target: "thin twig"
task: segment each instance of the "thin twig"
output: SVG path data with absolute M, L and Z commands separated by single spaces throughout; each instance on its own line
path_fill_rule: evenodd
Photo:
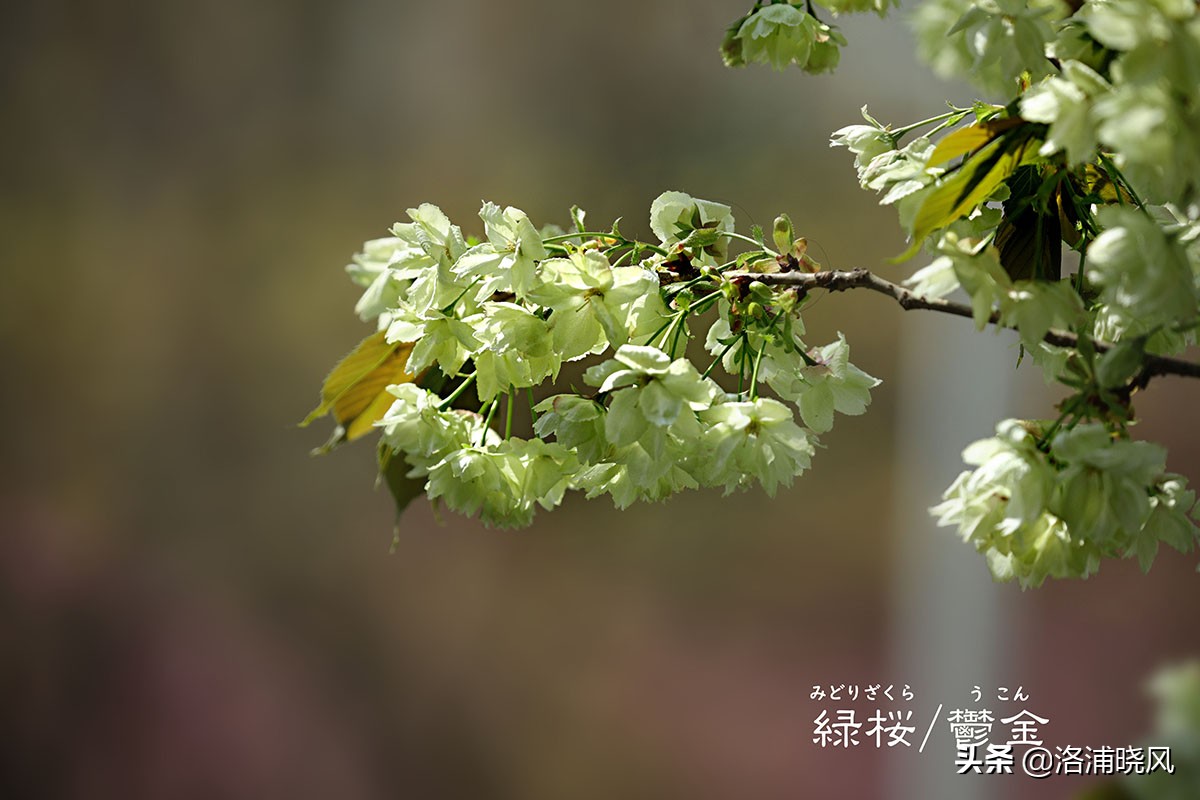
M 905 310 L 929 310 L 972 319 L 974 310 L 967 304 L 942 299 L 920 296 L 900 285 L 879 277 L 865 268 L 849 270 L 829 270 L 812 273 L 798 272 L 767 273 L 735 272 L 724 273 L 724 278 L 747 278 L 771 285 L 793 286 L 809 289 L 817 288 L 837 292 L 853 289 L 865 289 L 889 296 Z M 1147 354 L 1144 358 L 1143 379 L 1164 375 L 1176 375 L 1200 379 L 1200 364 L 1181 359 Z M 1043 339 L 1050 345 L 1074 349 L 1078 347 L 1078 337 L 1068 332 L 1050 330 Z M 1000 325 L 1000 312 L 993 312 L 988 320 L 991 324 Z M 1096 349 L 1101 352 L 1108 350 L 1112 345 L 1096 341 Z

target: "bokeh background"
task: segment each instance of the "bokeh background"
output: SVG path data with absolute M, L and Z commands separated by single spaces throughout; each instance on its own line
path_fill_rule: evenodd
M 884 298 L 851 294 L 823 299 L 807 319 L 814 342 L 847 332 L 857 364 L 884 379 L 868 416 L 842 419 L 808 475 L 781 495 L 696 493 L 618 513 L 605 501 L 573 499 L 523 532 L 495 532 L 454 516 L 440 522 L 421 500 L 393 533 L 390 498 L 373 490 L 373 453 L 366 443 L 310 459 L 325 430 L 296 430 L 329 366 L 367 332 L 351 311 L 357 294 L 341 270 L 351 254 L 421 201 L 436 202 L 468 230 L 482 198 L 522 207 L 537 221 L 563 221 L 574 202 L 601 224 L 624 216 L 623 230 L 645 232 L 648 203 L 665 188 L 728 202 L 745 226 L 788 210 L 826 265 L 880 267 L 903 246 L 894 215 L 858 189 L 848 155 L 827 149 L 828 131 L 854 122 L 864 101 L 879 118 L 903 123 L 936 113 L 942 99 L 971 100 L 968 89 L 936 82 L 915 63 L 901 22 L 849 19 L 843 67 L 833 78 L 723 68 L 715 50 L 725 26 L 749 5 L 735 0 L 580 3 L 217 0 L 207 3 L 50 0 L 6 5 L 0 33 L 0 354 L 6 429 L 0 450 L 0 795 L 17 798 L 692 798 L 900 797 L 894 764 L 870 746 L 837 753 L 813 746 L 814 684 L 911 684 L 924 725 L 937 704 L 966 707 L 979 675 L 944 662 L 945 682 L 898 668 L 908 629 L 896 621 L 911 535 L 896 520 L 938 498 L 903 496 L 903 480 L 935 463 L 903 438 L 902 393 L 939 375 L 967 376 L 930 409 L 928 446 L 958 450 L 966 440 L 937 441 L 938 417 L 975 407 L 971 357 L 948 357 L 936 345 L 902 359 L 908 319 Z M 982 560 L 967 552 L 960 568 L 995 597 L 1003 619 L 958 617 L 966 663 L 980 641 L 995 644 L 1000 685 L 1024 687 L 1053 744 L 1132 745 L 1147 732 L 1150 707 L 1140 687 L 1158 665 L 1197 653 L 1195 559 L 1164 553 L 1147 577 L 1132 564 L 1106 563 L 1098 577 L 1031 590 L 991 586 Z M 1144 436 L 1171 444 L 1171 467 L 1200 482 L 1199 386 L 1163 379 L 1140 400 Z M 997 343 L 1014 413 L 1044 417 L 1052 399 L 1036 377 L 1012 373 L 1007 343 L 950 318 L 935 320 L 946 339 Z M 1087 782 L 974 779 L 953 796 L 1064 797 Z M 949 734 L 940 723 L 926 754 L 899 754 L 953 771 Z M 965 549 L 929 520 L 918 535 Z M 969 438 L 987 436 L 995 415 L 975 421 Z M 955 469 L 929 476 L 947 486 Z

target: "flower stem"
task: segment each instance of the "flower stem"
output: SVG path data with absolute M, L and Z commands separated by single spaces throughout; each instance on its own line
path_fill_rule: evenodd
M 739 398 L 743 395 L 746 375 L 747 349 L 749 346 L 748 335 L 743 331 L 740 338 L 741 338 L 742 347 L 739 353 L 739 373 L 738 394 Z
M 753 245 L 772 256 L 777 256 L 778 254 L 766 247 L 764 243 L 753 238 L 736 232 L 731 231 L 721 234 L 729 238 L 741 240 Z
M 488 402 L 488 408 L 481 431 L 479 446 L 483 447 L 487 442 L 486 434 L 490 426 L 495 413 L 498 407 L 499 403 L 497 398 L 494 398 Z
M 913 131 L 919 128 L 936 122 L 940 122 L 962 113 L 962 110 L 957 109 L 928 118 L 911 124 L 895 130 L 887 131 L 893 141 L 897 141 L 904 136 Z
M 757 352 L 753 367 L 749 392 L 751 401 L 757 399 L 757 392 L 758 378 L 761 362 L 768 342 L 768 338 L 764 336 L 763 340 Z
M 722 361 L 724 357 L 729 351 L 739 341 L 736 337 L 726 345 L 720 353 L 703 373 L 701 378 L 707 378 L 712 372 L 718 363 Z
M 450 407 L 455 400 L 474 382 L 477 376 L 477 372 L 473 372 L 464 379 L 456 389 L 439 404 L 439 410 L 444 410 Z
M 506 412 L 505 439 L 511 438 L 512 434 L 514 395 L 514 388 L 510 385 L 506 400 Z

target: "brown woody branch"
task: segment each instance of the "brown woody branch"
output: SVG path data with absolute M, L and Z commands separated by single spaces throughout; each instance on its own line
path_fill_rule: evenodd
M 853 289 L 865 289 L 891 297 L 905 310 L 929 310 L 972 319 L 973 311 L 969 305 L 947 300 L 920 296 L 902 286 L 882 278 L 863 268 L 849 270 L 828 270 L 811 273 L 790 271 L 775 273 L 727 272 L 725 278 L 746 278 L 768 284 L 837 292 Z M 1144 382 L 1155 376 L 1170 375 L 1200 378 L 1200 364 L 1176 358 L 1147 354 L 1140 377 Z M 1043 340 L 1052 345 L 1074 349 L 1078 347 L 1078 336 L 1066 332 L 1050 330 Z M 1000 325 L 1000 314 L 994 311 L 989 320 L 990 324 Z M 1112 346 L 1098 341 L 1096 347 L 1101 353 Z

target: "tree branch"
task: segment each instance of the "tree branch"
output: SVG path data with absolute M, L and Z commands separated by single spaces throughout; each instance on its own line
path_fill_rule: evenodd
M 816 288 L 836 292 L 859 288 L 890 296 L 905 310 L 929 310 L 972 319 L 974 315 L 971 307 L 963 303 L 918 295 L 900 285 L 879 277 L 865 268 L 849 270 L 829 270 L 812 273 L 798 272 L 765 273 L 743 272 L 728 272 L 723 275 L 727 278 L 746 278 L 768 284 L 810 289 Z M 1144 380 L 1160 375 L 1176 375 L 1200 379 L 1200 364 L 1176 358 L 1146 354 L 1142 374 Z M 1074 349 L 1078 347 L 1078 337 L 1072 333 L 1050 330 L 1043 340 L 1052 345 Z M 1012 326 L 1001 325 L 999 312 L 993 312 L 989 319 L 990 324 L 1012 329 Z M 1096 348 L 1102 352 L 1108 350 L 1112 345 L 1097 341 Z

